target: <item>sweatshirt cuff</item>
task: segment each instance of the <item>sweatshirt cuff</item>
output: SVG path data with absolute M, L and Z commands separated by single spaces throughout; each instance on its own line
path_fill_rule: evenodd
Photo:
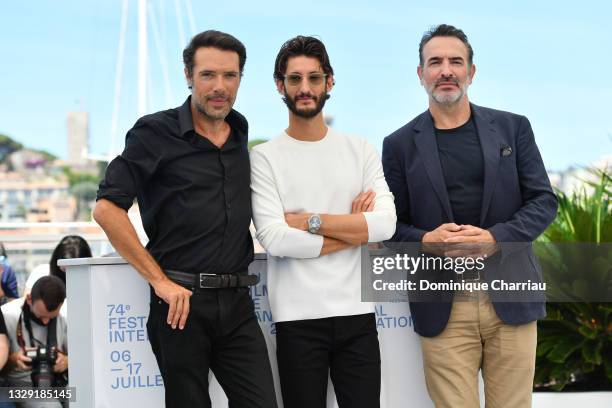
M 388 211 L 378 211 L 374 212 L 363 212 L 368 228 L 368 242 L 379 242 L 390 239 L 394 235 L 396 224 L 396 217 L 395 213 Z

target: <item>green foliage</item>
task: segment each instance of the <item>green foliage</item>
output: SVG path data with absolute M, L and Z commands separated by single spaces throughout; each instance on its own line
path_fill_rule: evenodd
M 95 200 L 98 187 L 101 178 L 106 167 L 106 163 L 102 164 L 98 164 L 97 174 L 73 171 L 70 167 L 63 167 L 62 170 L 68 179 L 71 194 L 77 199 L 77 218 L 80 220 L 90 220 L 91 216 L 91 210 L 90 206 L 91 202 Z
M 106 161 L 99 161 L 97 162 L 98 176 L 99 180 L 101 180 L 104 178 L 105 174 L 107 168 L 109 163 Z
M 612 204 L 610 200 L 612 188 L 612 176 L 604 170 L 590 170 L 598 179 L 597 183 L 588 182 L 590 192 L 585 188 L 570 195 L 558 191 L 559 206 L 558 215 L 539 241 L 545 243 L 575 243 L 575 245 L 563 245 L 561 250 L 553 245 L 535 245 L 545 275 L 552 272 L 560 280 L 560 288 L 572 294 L 577 300 L 586 299 L 591 295 L 604 292 L 608 294 L 612 291 L 612 254 L 609 249 L 612 241 Z M 549 303 L 547 305 L 547 317 L 538 323 L 538 338 L 535 382 L 535 389 L 549 389 L 559 391 L 568 386 L 574 389 L 612 390 L 612 303 L 594 302 Z M 579 277 L 563 274 L 571 268 L 585 272 Z M 591 243 L 587 247 L 579 243 Z
M 25 148 L 21 143 L 17 142 L 8 136 L 0 134 L 0 162 L 2 162 L 12 153 L 21 150 Z M 28 149 L 43 156 L 44 160 L 48 162 L 52 162 L 58 158 L 52 154 L 42 150 Z
M 268 140 L 262 139 L 252 139 L 254 140 L 249 140 L 248 145 L 248 149 L 249 151 L 255 146 L 262 143 L 264 143 Z
M 22 149 L 23 145 L 15 141 L 11 138 L 5 135 L 0 134 L 0 162 L 4 161 L 7 156 L 14 152 Z
M 86 181 L 82 181 L 84 182 L 79 182 L 73 185 L 70 189 L 71 193 L 80 201 L 86 201 L 86 202 L 95 200 L 98 188 L 98 184 L 94 182 Z
M 71 168 L 66 166 L 62 168 L 63 173 L 65 174 L 68 179 L 69 185 L 71 189 L 77 184 L 86 182 L 95 184 L 97 185 L 100 181 L 100 177 L 97 173 L 96 175 L 90 173 L 78 172 L 73 171 Z
M 97 182 L 87 181 L 81 181 L 71 186 L 70 191 L 77 201 L 77 219 L 87 221 L 91 219 L 91 209 L 90 204 L 95 200 L 98 187 Z
M 52 162 L 56 160 L 57 160 L 57 156 L 54 155 L 44 150 L 30 149 L 30 150 L 43 156 L 44 160 L 47 162 Z

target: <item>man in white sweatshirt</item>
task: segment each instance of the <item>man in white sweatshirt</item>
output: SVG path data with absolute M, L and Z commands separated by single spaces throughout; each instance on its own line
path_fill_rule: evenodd
M 270 304 L 276 325 L 278 362 L 284 406 L 291 408 L 325 408 L 327 384 L 329 372 L 340 408 L 379 408 L 380 390 L 380 356 L 373 304 L 361 301 L 361 246 L 389 239 L 395 231 L 396 219 L 393 197 L 385 181 L 380 159 L 375 149 L 362 138 L 342 134 L 326 126 L 322 111 L 334 83 L 333 72 L 325 47 L 321 41 L 312 37 L 297 36 L 283 44 L 276 60 L 274 75 L 277 88 L 289 110 L 289 126 L 281 135 L 266 143 L 254 147 L 251 154 L 251 179 L 253 215 L 259 241 L 268 253 L 268 283 Z

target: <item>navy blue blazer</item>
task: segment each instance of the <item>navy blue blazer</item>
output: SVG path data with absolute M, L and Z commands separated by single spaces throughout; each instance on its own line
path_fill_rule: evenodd
M 557 210 L 557 199 L 552 189 L 529 122 L 526 117 L 507 112 L 471 105 L 472 113 L 476 126 L 484 158 L 484 183 L 480 227 L 488 229 L 499 243 L 522 243 L 525 250 L 512 254 L 513 272 L 503 272 L 514 274 L 511 280 L 541 282 L 541 271 L 531 249 L 531 244 L 555 218 Z M 394 195 L 397 214 L 396 231 L 390 242 L 421 242 L 423 235 L 444 223 L 453 222 L 453 216 L 440 162 L 432 117 L 427 110 L 384 139 L 382 160 L 385 177 L 390 189 Z M 446 327 L 452 304 L 452 292 L 435 302 L 410 302 L 415 331 L 423 336 L 430 337 L 438 335 Z M 507 324 L 520 325 L 545 316 L 544 296 L 536 301 L 522 302 L 492 302 L 500 319 Z M 510 252 L 515 251 L 502 245 L 501 260 L 502 264 Z

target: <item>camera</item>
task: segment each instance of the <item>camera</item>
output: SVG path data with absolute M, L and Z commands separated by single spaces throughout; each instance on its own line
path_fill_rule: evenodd
M 53 370 L 57 356 L 57 352 L 55 348 L 39 347 L 34 348 L 36 349 L 26 350 L 25 355 L 32 359 L 31 363 L 32 369 L 31 376 L 33 387 L 42 388 L 48 388 L 55 385 L 55 374 Z

